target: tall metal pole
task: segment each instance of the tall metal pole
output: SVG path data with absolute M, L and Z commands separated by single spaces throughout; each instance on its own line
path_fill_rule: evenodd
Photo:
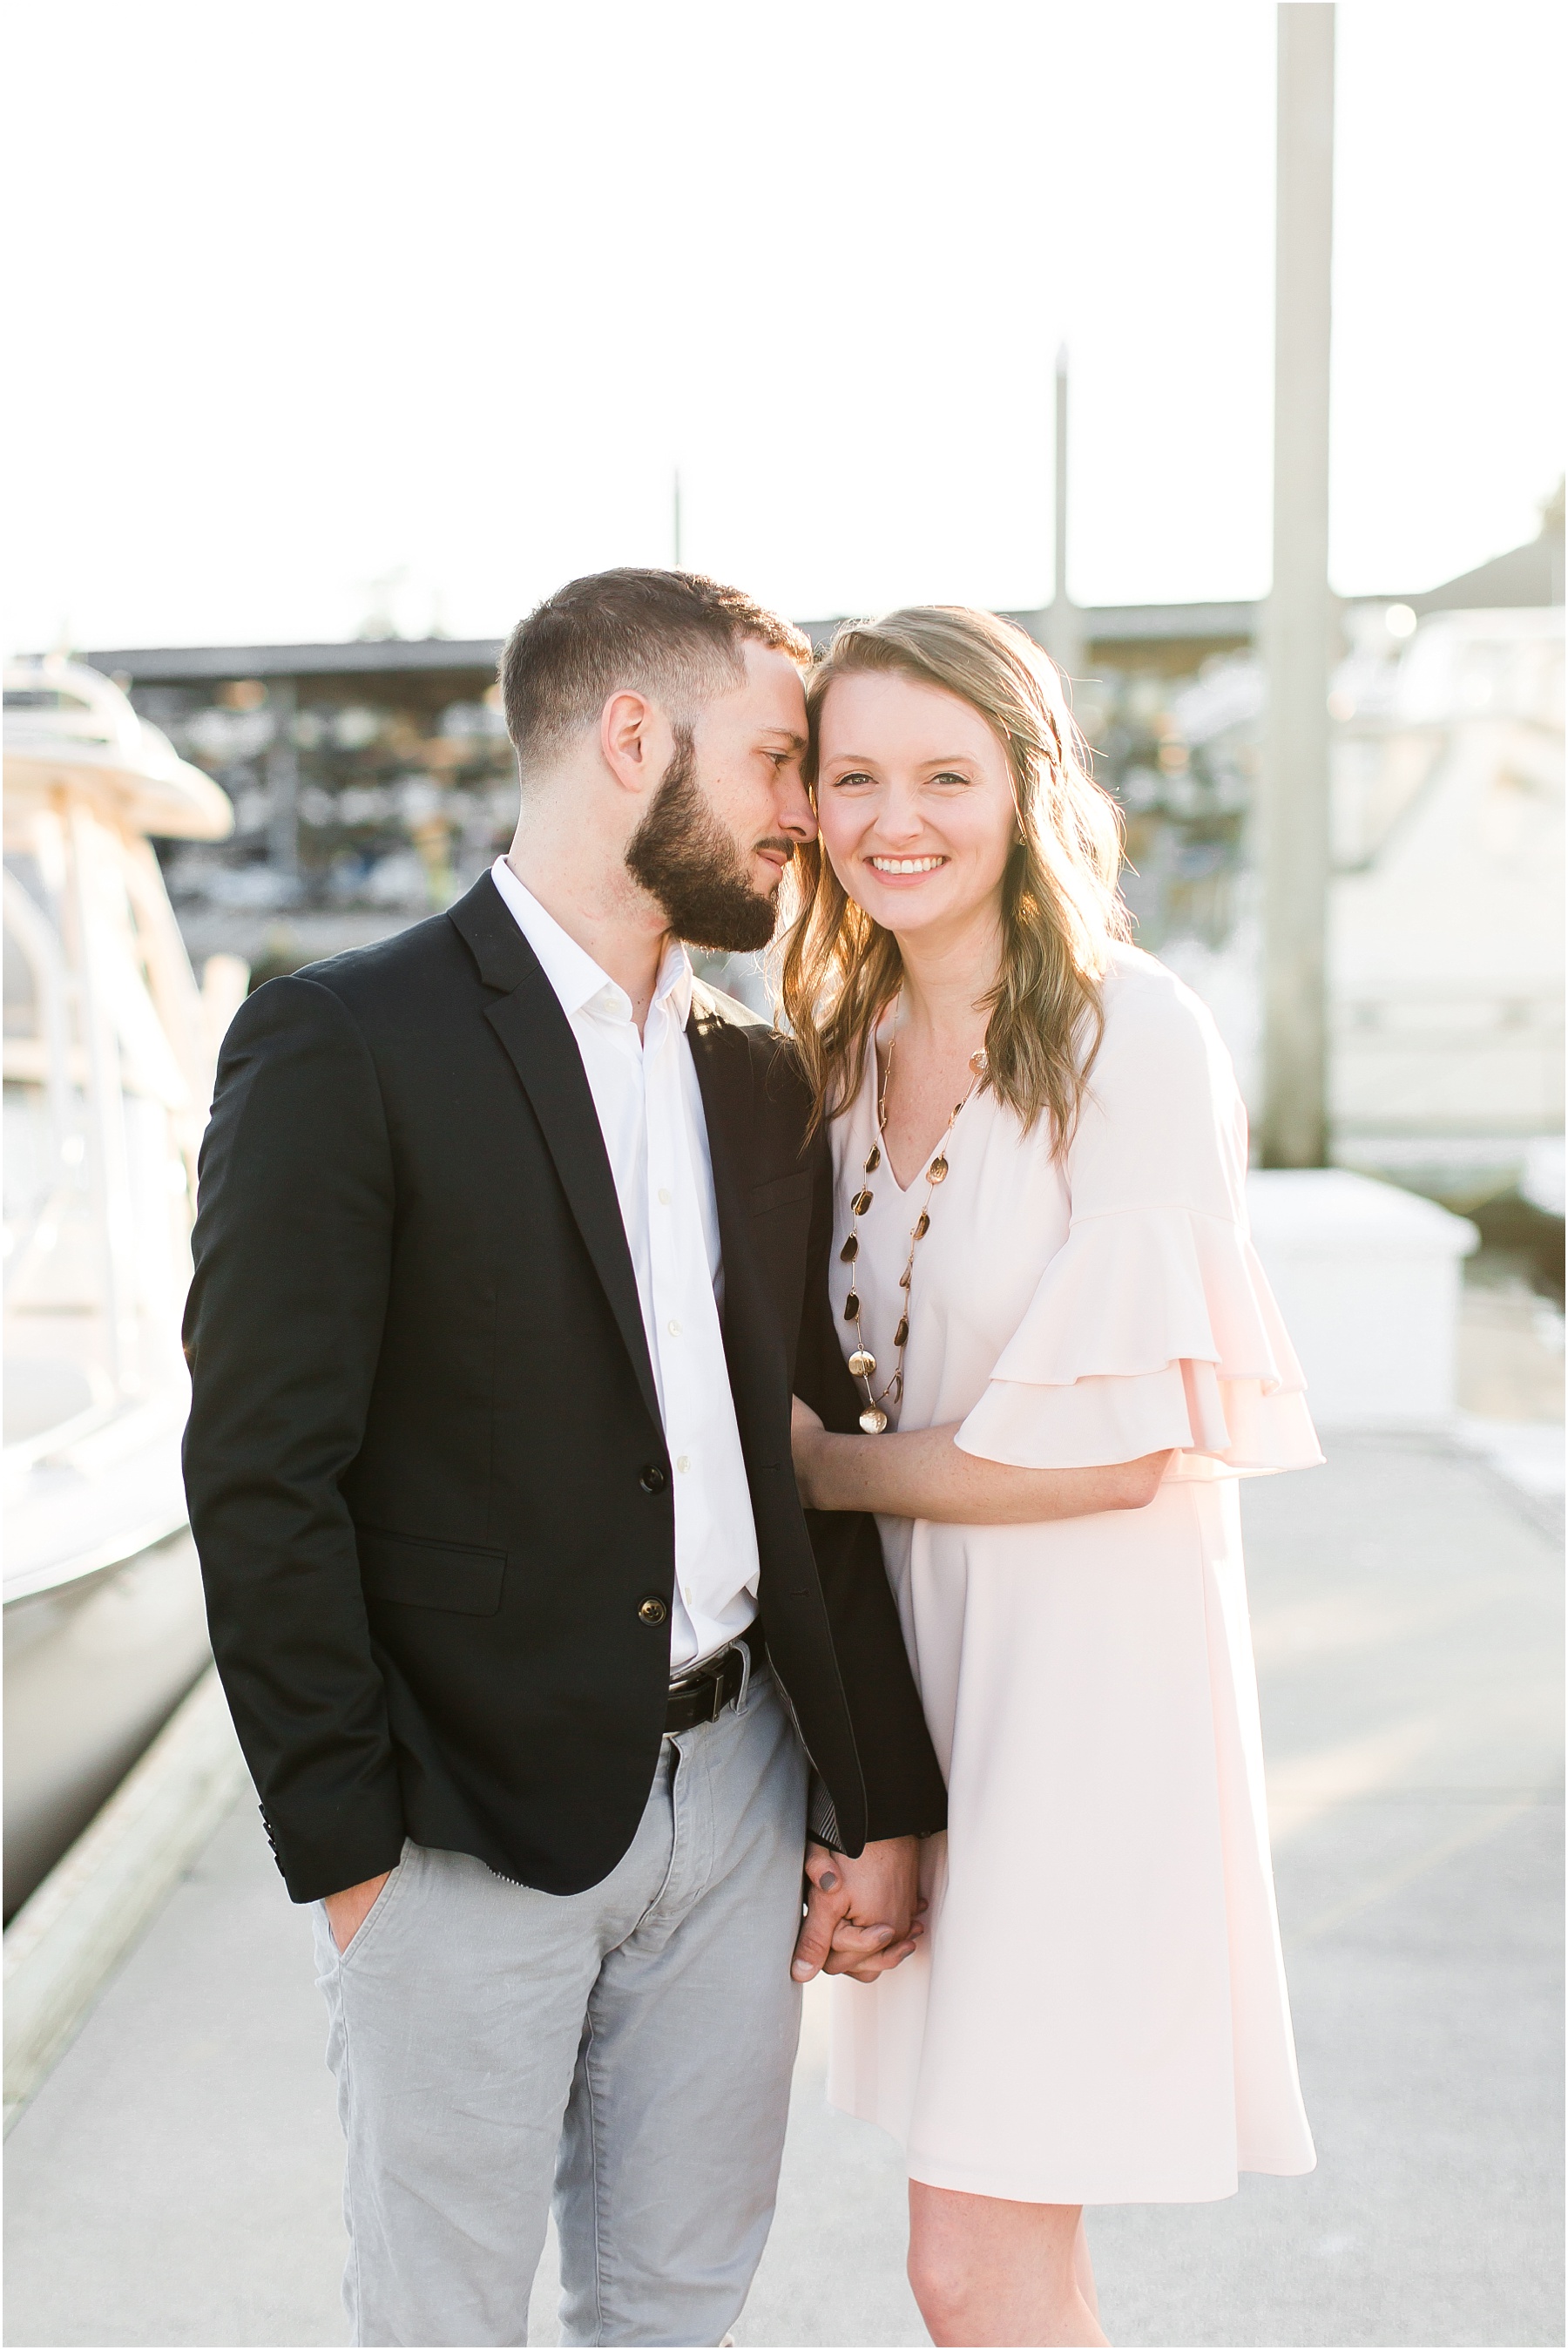
M 1068 403 L 1068 353 L 1064 343 L 1057 349 L 1054 380 L 1054 603 L 1059 608 L 1066 603 Z
M 1057 666 L 1070 681 L 1083 667 L 1083 646 L 1079 615 L 1069 596 L 1067 579 L 1068 507 L 1068 351 L 1064 343 L 1056 354 L 1054 384 L 1054 549 L 1053 600 L 1045 615 L 1044 644 Z
M 1262 798 L 1265 1039 L 1264 1163 L 1275 1167 L 1320 1167 L 1327 1149 L 1325 941 L 1328 879 L 1328 687 L 1331 606 L 1328 581 L 1329 390 L 1335 10 L 1330 0 L 1284 0 L 1278 7 L 1276 283 L 1272 585 L 1263 625 L 1268 694 Z

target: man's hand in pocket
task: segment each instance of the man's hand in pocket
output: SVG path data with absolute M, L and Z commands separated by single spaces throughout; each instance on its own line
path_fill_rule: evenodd
M 346 1951 L 387 1883 L 390 1872 L 385 1872 L 324 1898 L 323 1904 L 327 1922 L 339 1955 Z

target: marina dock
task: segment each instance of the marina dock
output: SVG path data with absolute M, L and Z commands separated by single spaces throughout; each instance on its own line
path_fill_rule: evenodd
M 1099 2209 L 1088 2216 L 1106 2330 L 1116 2344 L 1533 2344 L 1562 2343 L 1562 1795 L 1560 1505 L 1444 1440 L 1330 1439 L 1325 1470 L 1249 1484 L 1243 1500 L 1285 1951 L 1318 2170 L 1305 2181 L 1248 2178 L 1235 2199 L 1207 2207 Z M 306 1916 L 287 1903 L 247 1791 L 119 1967 L 13 2132 L 8 2147 L 6 2341 L 17 2345 L 325 2345 L 341 2342 L 341 2151 Z M 926 2338 L 903 2277 L 904 2175 L 892 2141 L 825 2106 L 826 1991 L 810 1991 L 777 2223 L 736 2339 L 746 2345 L 909 2345 Z M 534 2295 L 534 2340 L 556 2341 L 549 2251 Z

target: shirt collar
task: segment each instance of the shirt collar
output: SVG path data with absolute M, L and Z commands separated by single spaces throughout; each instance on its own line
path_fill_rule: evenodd
M 684 1029 L 689 1018 L 694 979 L 693 971 L 686 947 L 680 941 L 672 939 L 668 943 L 656 984 L 653 1001 L 655 1004 L 663 1004 L 678 1027 Z
M 568 1017 L 596 1003 L 629 1021 L 631 1003 L 625 992 L 561 926 L 515 874 L 504 858 L 499 858 L 491 869 L 497 890 L 532 949 Z M 666 946 L 653 995 L 653 1005 L 664 1007 L 683 1030 L 689 1015 L 693 981 L 692 968 L 684 945 L 673 939 Z

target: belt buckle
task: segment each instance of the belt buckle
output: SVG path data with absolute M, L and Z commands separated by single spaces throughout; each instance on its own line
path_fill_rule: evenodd
M 705 1687 L 707 1692 L 707 1711 L 695 1717 L 693 1724 L 716 1722 L 723 1708 L 723 1685 L 726 1668 L 732 1648 L 727 1648 L 716 1658 L 706 1660 L 702 1666 L 682 1676 L 671 1686 L 670 1698 L 688 1697 L 694 1700 Z
M 710 1723 L 716 1722 L 727 1703 L 724 1689 L 729 1661 L 732 1652 L 732 1644 L 706 1664 L 702 1677 L 709 1684 L 709 1709 L 703 1720 Z

